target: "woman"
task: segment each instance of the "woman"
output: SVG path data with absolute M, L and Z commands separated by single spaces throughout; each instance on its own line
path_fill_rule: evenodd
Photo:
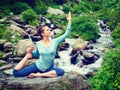
M 16 77 L 20 77 L 27 76 L 30 78 L 39 77 L 50 77 L 63 76 L 64 74 L 64 70 L 60 68 L 54 68 L 53 66 L 56 52 L 57 48 L 57 47 L 69 34 L 71 30 L 71 14 L 70 11 L 67 15 L 68 25 L 65 33 L 59 37 L 55 39 L 49 39 L 49 38 L 51 35 L 50 28 L 49 28 L 46 26 L 42 26 L 38 28 L 38 32 L 42 38 L 42 40 L 38 41 L 36 44 L 36 49 L 35 51 L 33 46 L 30 47 L 26 50 L 27 52 L 26 56 L 18 63 L 13 71 L 13 75 Z M 33 64 L 27 67 L 24 67 L 26 63 L 29 58 L 36 57 L 34 56 L 39 56 L 39 60 L 38 60 Z

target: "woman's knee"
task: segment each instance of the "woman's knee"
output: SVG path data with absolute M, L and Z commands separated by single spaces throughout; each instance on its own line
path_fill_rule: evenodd
M 19 71 L 14 69 L 12 74 L 13 74 L 14 77 L 19 77 L 18 72 Z
M 64 71 L 63 69 L 59 68 L 56 69 L 57 76 L 63 76 L 65 72 Z

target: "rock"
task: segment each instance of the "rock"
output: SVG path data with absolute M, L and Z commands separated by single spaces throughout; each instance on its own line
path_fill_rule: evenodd
M 6 64 L 7 64 L 7 62 L 3 60 L 0 60 L 0 66 Z
M 30 46 L 34 45 L 33 41 L 32 43 L 31 40 L 27 39 L 23 39 L 25 40 L 20 40 L 15 47 L 14 54 L 16 56 L 24 56 L 26 52 L 26 49 Z
M 12 43 L 10 42 L 6 42 L 4 45 L 4 49 L 7 48 L 12 48 Z
M 10 62 L 14 61 L 12 62 L 20 62 L 18 61 L 22 60 L 23 57 L 10 57 L 9 60 Z
M 46 78 L 35 78 L 31 79 L 24 77 L 19 78 L 9 77 L 5 79 L 7 80 L 2 80 L 0 89 L 5 88 L 7 88 L 11 90 L 28 90 L 26 89 L 33 90 L 58 90 L 58 89 L 62 90 L 66 89 L 67 90 L 92 90 L 89 84 L 86 80 L 84 80 L 80 74 L 76 73 L 70 73 L 69 75 L 61 76 L 62 77 Z
M 5 65 L 1 67 L 0 66 L 0 71 L 3 70 L 4 70 L 8 69 L 13 68 L 14 65 L 12 64 L 8 64 L 6 65 Z
M 26 36 L 27 33 L 21 28 L 16 25 L 12 24 L 11 24 L 9 28 L 14 32 L 12 33 L 18 34 L 22 36 Z
M 5 70 L 4 73 L 7 75 L 12 75 L 13 69 L 7 69 L 9 70 Z
M 59 9 L 55 9 L 51 7 L 49 7 L 47 11 L 49 14 L 62 15 L 65 13 L 63 11 Z
M 72 49 L 71 54 L 70 52 L 70 56 L 71 56 L 77 53 L 77 50 Z
M 57 49 L 60 51 L 67 50 L 68 47 L 69 49 L 69 43 L 63 42 L 59 48 Z
M 61 29 L 53 29 L 54 33 L 57 34 L 62 34 L 63 32 L 63 30 Z
M 5 54 L 1 57 L 6 60 L 7 59 L 14 54 L 11 52 Z
M 5 48 L 4 51 L 6 53 L 14 51 L 13 50 L 13 48 Z
M 94 54 L 90 52 L 86 51 L 82 51 L 82 55 L 86 58 L 90 58 L 94 57 Z
M 3 51 L 4 50 L 4 46 L 3 46 L 6 42 L 6 40 L 2 39 L 0 39 L 0 51 Z
M 74 65 L 79 62 L 77 61 L 76 60 L 76 59 L 79 54 L 80 53 L 77 53 L 75 54 L 70 58 L 71 64 L 75 64 Z
M 9 53 L 7 52 L 12 52 L 13 50 L 12 43 L 10 42 L 6 42 L 4 45 L 4 52 Z
M 81 40 L 80 38 L 76 40 L 73 46 L 73 49 L 79 51 L 85 49 L 87 46 L 87 42 L 82 39 Z

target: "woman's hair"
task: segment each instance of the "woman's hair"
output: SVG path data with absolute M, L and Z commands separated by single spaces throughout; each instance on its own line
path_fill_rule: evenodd
M 42 25 L 38 27 L 37 32 L 40 36 L 41 39 L 43 39 L 42 33 L 44 32 L 44 27 L 47 25 Z

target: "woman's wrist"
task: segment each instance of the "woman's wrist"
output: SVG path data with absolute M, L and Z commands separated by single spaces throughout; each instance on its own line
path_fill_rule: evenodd
M 71 20 L 68 20 L 68 23 L 71 23 Z

